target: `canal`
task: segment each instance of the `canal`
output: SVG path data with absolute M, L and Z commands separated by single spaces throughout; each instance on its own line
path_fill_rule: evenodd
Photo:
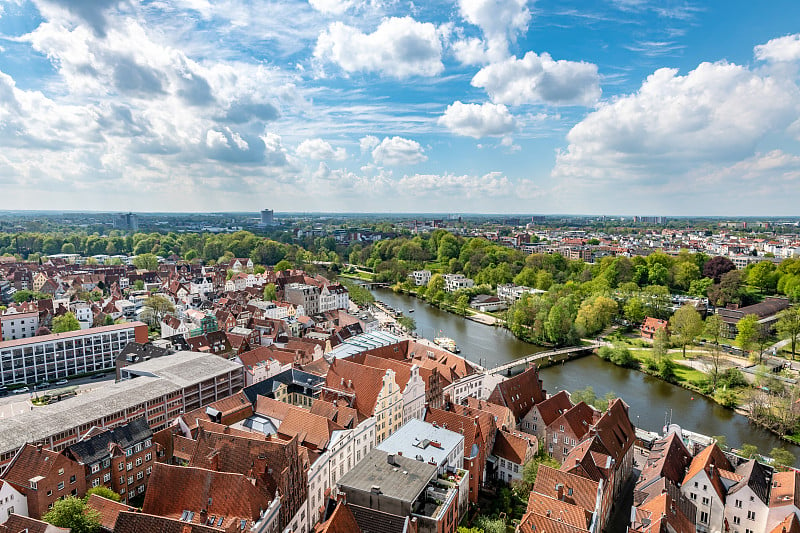
M 709 435 L 725 435 L 729 446 L 739 448 L 744 443 L 755 444 L 762 453 L 767 453 L 775 447 L 785 447 L 797 457 L 800 466 L 800 447 L 782 441 L 771 433 L 751 424 L 747 418 L 690 391 L 662 381 L 635 370 L 625 369 L 591 356 L 542 369 L 540 373 L 544 388 L 551 394 L 561 390 L 579 390 L 591 385 L 599 398 L 612 391 L 629 405 L 631 418 L 634 424 L 646 430 L 660 432 L 668 419 L 686 429 Z M 461 350 L 461 355 L 488 368 L 543 350 L 541 348 L 519 340 L 506 329 L 483 325 L 433 307 L 421 300 L 407 295 L 397 294 L 388 289 L 377 289 L 372 292 L 379 299 L 415 319 L 418 334 L 430 339 L 440 335 L 453 338 Z

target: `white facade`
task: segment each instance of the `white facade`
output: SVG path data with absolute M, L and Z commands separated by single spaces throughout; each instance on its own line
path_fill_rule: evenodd
M 93 316 L 90 303 L 85 302 L 74 302 L 70 304 L 70 309 L 81 324 L 82 329 L 85 329 L 91 326 L 93 322 Z
M 166 322 L 162 320 L 161 323 L 161 338 L 171 337 L 175 335 L 181 335 L 185 338 L 188 334 L 190 329 L 188 325 L 185 322 L 181 321 L 179 326 L 174 328 Z
M 336 482 L 363 458 L 375 445 L 375 417 L 369 417 L 360 423 L 356 428 L 333 432 L 329 446 L 310 467 L 307 473 L 308 479 L 308 498 L 304 507 L 307 520 L 304 527 L 295 530 L 304 533 L 308 533 L 320 519 L 319 508 L 325 503 L 326 491 L 330 489 L 330 496 L 335 497 L 337 490 Z
M 749 486 L 744 486 L 734 493 L 728 495 L 724 511 L 724 518 L 728 525 L 730 533 L 745 533 L 749 530 L 755 533 L 766 531 L 766 527 L 769 511 L 768 506 L 760 499 L 755 494 Z M 703 506 L 699 505 L 698 511 Z
M 497 285 L 497 296 L 501 299 L 506 301 L 512 303 L 520 299 L 524 293 L 535 294 L 541 294 L 547 292 L 542 290 L 528 287 L 510 284 Z
M 209 277 L 201 277 L 195 279 L 190 282 L 190 294 L 195 295 L 199 295 L 201 298 L 206 299 L 208 293 L 214 292 L 213 280 Z
M 0 524 L 5 523 L 10 514 L 14 514 L 27 517 L 28 513 L 27 498 L 8 483 L 0 480 Z
M 319 306 L 319 311 L 324 312 L 331 311 L 335 309 L 335 299 L 334 295 L 330 292 L 327 286 L 322 289 L 320 293 Z
M 10 340 L 34 337 L 36 331 L 39 327 L 39 317 L 38 312 L 27 312 L 25 313 L 11 313 L 5 314 L 0 317 L 0 321 L 2 336 L 2 340 Z
M 272 359 L 264 361 L 261 361 L 252 367 L 244 366 L 245 386 L 246 387 L 265 380 L 284 371 L 292 368 L 291 362 L 283 366 L 279 361 Z M 234 360 L 241 363 L 242 362 L 237 356 Z
M 461 289 L 474 287 L 474 280 L 466 277 L 461 274 L 444 274 L 445 288 L 445 292 L 454 292 Z
M 430 270 L 417 270 L 419 271 L 414 271 L 409 275 L 413 280 L 416 286 L 420 286 L 427 285 L 431 278 L 432 274 Z
M 455 381 L 443 389 L 443 395 L 449 394 L 453 403 L 460 404 L 465 397 L 472 397 L 480 399 L 487 399 L 491 391 L 486 392 L 484 384 L 485 380 L 491 376 L 482 372 L 477 372 Z
M 705 471 L 701 470 L 692 478 L 686 481 L 681 487 L 682 494 L 693 502 L 697 508 L 696 519 L 696 526 L 698 533 L 721 533 L 725 530 L 723 525 L 724 517 L 724 502 L 715 489 Z
M 425 383 L 419 375 L 419 368 L 415 363 L 411 368 L 411 374 L 408 382 L 403 392 L 403 422 L 404 424 L 411 419 L 416 419 L 423 420 L 425 408 Z

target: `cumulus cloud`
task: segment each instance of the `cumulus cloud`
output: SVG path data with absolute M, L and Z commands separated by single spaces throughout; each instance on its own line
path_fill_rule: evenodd
M 590 105 L 597 101 L 601 93 L 597 66 L 591 63 L 560 60 L 554 61 L 547 52 L 540 55 L 529 51 L 522 59 L 511 57 L 484 67 L 472 79 L 472 86 L 484 88 L 494 102 L 513 105 L 532 103 L 547 103 L 557 105 Z
M 792 81 L 755 72 L 739 65 L 721 62 L 702 64 L 683 77 L 674 69 L 660 69 L 648 77 L 636 93 L 621 97 L 601 106 L 572 128 L 567 137 L 570 146 L 558 154 L 553 174 L 607 180 L 652 181 L 687 175 L 688 171 L 704 165 L 726 165 L 751 156 L 759 143 L 771 134 L 782 134 L 800 115 L 800 90 Z
M 412 17 L 394 18 L 385 18 L 373 33 L 367 35 L 356 28 L 340 22 L 334 22 L 319 35 L 314 52 L 315 59 L 320 62 L 332 62 L 348 73 L 361 72 L 372 72 L 400 79 L 415 76 L 434 76 L 445 70 L 441 60 L 442 46 L 440 33 L 435 24 L 416 22 Z
M 380 145 L 380 141 L 376 136 L 368 135 L 361 138 L 359 142 L 361 153 L 365 152 L 370 151 L 375 148 L 379 143 Z
M 511 115 L 505 105 L 489 103 L 479 104 L 465 104 L 460 101 L 457 101 L 447 107 L 443 115 L 438 119 L 438 123 L 446 127 L 452 132 L 458 135 L 479 138 L 489 136 L 503 136 L 515 131 L 517 124 L 515 118 Z
M 391 138 L 386 137 L 373 149 L 372 154 L 373 160 L 380 165 L 395 166 L 416 164 L 427 160 L 427 157 L 419 143 L 413 140 L 396 136 Z
M 484 42 L 472 40 L 456 45 L 456 56 L 467 64 L 474 64 L 488 60 L 496 61 L 505 58 L 508 54 L 509 42 L 514 41 L 517 35 L 526 31 L 531 19 L 531 15 L 527 0 L 459 0 L 458 4 L 461 17 L 467 22 L 481 29 L 484 37 Z
M 790 35 L 773 39 L 764 44 L 756 46 L 754 50 L 755 57 L 760 60 L 775 62 L 788 62 L 800 60 L 800 34 Z
M 119 0 L 39 0 L 38 5 L 41 10 L 47 13 L 48 10 L 63 10 L 90 27 L 97 36 L 101 37 L 105 37 L 108 24 L 106 13 L 111 8 L 127 2 Z
M 510 180 L 500 172 L 491 172 L 481 176 L 471 175 L 459 175 L 447 173 L 442 175 L 434 174 L 421 174 L 407 175 L 399 180 L 398 187 L 402 190 L 409 191 L 413 194 L 423 196 L 433 192 L 450 197 L 471 198 L 486 196 L 502 196 L 510 193 Z
M 316 10 L 322 13 L 337 15 L 341 15 L 353 6 L 354 2 L 351 0 L 309 0 L 309 4 Z
M 339 148 L 335 149 L 325 140 L 318 138 L 304 140 L 297 148 L 296 152 L 298 156 L 308 159 L 317 160 L 343 160 L 347 158 L 347 151 L 343 148 Z

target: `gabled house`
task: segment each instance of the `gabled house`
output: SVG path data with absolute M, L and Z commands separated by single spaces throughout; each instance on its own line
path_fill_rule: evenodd
M 727 491 L 726 485 L 738 480 L 732 473 L 733 468 L 725 455 L 716 444 L 708 446 L 694 457 L 684 478 L 681 487 L 681 492 L 693 502 L 697 508 L 696 527 L 699 532 L 720 533 L 724 531 L 725 498 Z
M 520 430 L 530 434 L 535 435 L 540 442 L 544 443 L 546 436 L 546 429 L 554 420 L 562 415 L 573 407 L 568 391 L 559 391 L 558 393 L 534 405 L 522 418 L 519 423 Z
M 547 394 L 542 387 L 542 382 L 539 378 L 538 368 L 534 365 L 518 375 L 498 383 L 487 401 L 508 407 L 512 411 L 517 421 L 521 420 L 533 406 L 545 400 Z

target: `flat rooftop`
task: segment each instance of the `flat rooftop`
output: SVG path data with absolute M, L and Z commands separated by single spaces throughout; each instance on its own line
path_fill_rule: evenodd
M 398 343 L 402 341 L 403 339 L 395 335 L 382 331 L 375 331 L 354 336 L 347 339 L 341 344 L 337 346 L 324 356 L 329 360 L 343 358 L 363 352 L 367 350 L 373 349 Z
M 3 349 L 45 342 L 70 339 L 111 332 L 132 329 L 138 326 L 147 326 L 142 322 L 135 321 L 92 328 L 77 330 L 61 333 L 57 333 L 13 340 L 0 341 L 0 350 Z
M 382 496 L 402 501 L 413 502 L 437 474 L 438 470 L 437 466 L 400 456 L 394 455 L 394 465 L 388 463 L 389 454 L 382 450 L 374 448 L 359 462 L 336 483 L 345 492 L 348 488 L 364 492 L 371 492 L 375 487 Z
M 448 456 L 461 445 L 463 451 L 463 435 L 418 419 L 411 419 L 394 433 L 375 447 L 388 453 L 401 453 L 403 457 L 424 462 L 434 462 L 441 466 L 445 464 Z M 462 465 L 456 465 L 459 469 Z
M 39 441 L 134 406 L 180 390 L 188 386 L 224 374 L 242 366 L 218 356 L 194 352 L 182 351 L 172 355 L 132 365 L 124 368 L 142 376 L 112 384 L 46 406 L 38 407 L 13 417 L 0 419 L 0 453 L 17 449 L 26 443 Z

